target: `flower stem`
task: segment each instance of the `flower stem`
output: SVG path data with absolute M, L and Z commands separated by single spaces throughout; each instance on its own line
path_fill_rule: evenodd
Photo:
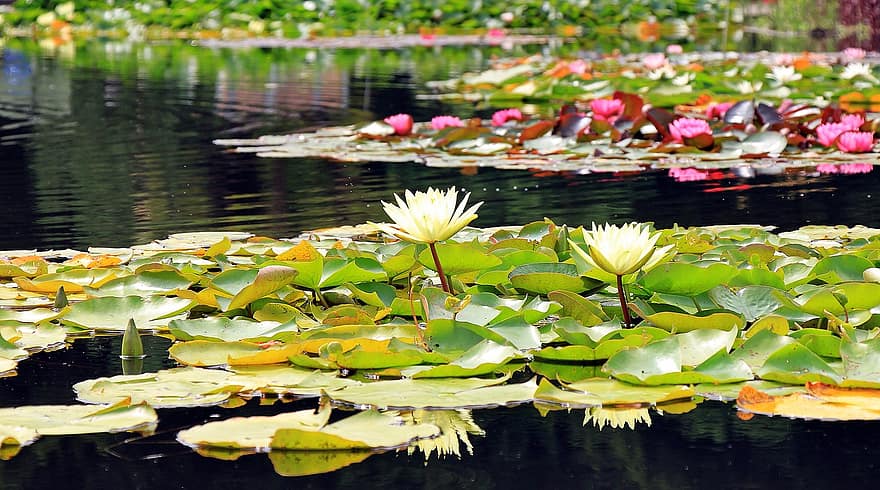
M 617 275 L 617 284 L 618 296 L 624 318 L 624 327 L 631 327 L 633 324 L 632 320 L 627 304 L 626 300 L 626 296 L 624 286 L 622 282 L 622 276 Z
M 442 288 L 446 293 L 453 294 L 450 288 L 440 262 L 438 254 L 436 250 L 435 243 L 428 243 L 429 247 L 431 251 L 435 266 L 436 266 L 436 270 L 440 278 Z

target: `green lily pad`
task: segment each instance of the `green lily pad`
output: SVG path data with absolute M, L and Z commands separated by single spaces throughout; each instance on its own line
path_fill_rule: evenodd
M 157 329 L 166 327 L 171 320 L 180 318 L 195 305 L 191 300 L 179 298 L 155 296 L 144 298 L 137 296 L 107 297 L 92 298 L 72 305 L 69 312 L 64 315 L 61 321 L 65 324 L 85 329 L 91 329 L 103 331 L 124 331 L 129 321 L 133 319 L 139 329 Z
M 295 333 L 298 329 L 295 324 L 280 324 L 276 322 L 257 322 L 243 318 L 210 317 L 201 319 L 181 320 L 174 320 L 169 323 L 169 330 L 177 339 L 185 341 L 194 340 L 212 340 L 226 342 L 243 340 L 258 342 L 270 340 L 280 335 Z
M 442 409 L 487 407 L 532 402 L 537 385 L 534 379 L 525 383 L 503 384 L 506 378 L 490 379 L 468 378 L 440 378 L 436 379 L 406 379 L 364 384 L 350 387 L 340 390 L 327 392 L 327 396 L 336 403 L 341 403 L 357 406 L 369 406 L 379 409 L 400 409 L 423 408 Z
M 687 332 L 702 329 L 709 329 L 728 330 L 733 327 L 742 328 L 745 323 L 744 319 L 738 315 L 727 312 L 718 312 L 704 311 L 695 315 L 673 312 L 660 312 L 643 316 L 644 320 L 654 326 L 672 332 Z
M 328 425 L 329 409 L 315 413 L 309 410 L 277 415 L 230 419 L 197 426 L 178 433 L 178 441 L 192 447 L 219 447 L 259 451 L 274 450 L 331 450 L 387 448 L 404 446 L 420 438 L 438 437 L 441 429 L 431 424 L 412 423 L 392 412 L 364 411 Z
M 493 373 L 510 361 L 519 357 L 519 352 L 516 348 L 506 345 L 501 345 L 488 340 L 483 340 L 456 359 L 447 364 L 417 371 L 412 374 L 413 379 L 427 378 L 462 377 L 479 376 Z
M 829 284 L 834 284 L 846 281 L 861 281 L 864 270 L 874 267 L 874 263 L 862 257 L 854 255 L 836 255 L 821 259 L 813 268 L 812 273 L 815 277 Z
M 147 270 L 134 275 L 124 276 L 104 283 L 100 288 L 84 287 L 85 292 L 92 296 L 115 296 L 119 297 L 130 296 L 149 296 L 155 294 L 165 294 L 177 290 L 188 289 L 194 281 L 175 270 L 159 270 L 153 271 Z
M 807 382 L 816 381 L 833 384 L 839 384 L 842 380 L 842 376 L 826 362 L 801 343 L 795 342 L 784 346 L 769 356 L 762 367 L 756 373 L 762 379 L 793 384 L 803 384 Z
M 639 284 L 650 291 L 688 296 L 696 296 L 720 285 L 725 283 L 737 274 L 736 268 L 722 263 L 714 263 L 704 266 L 679 262 L 670 262 L 655 267 L 638 280 Z
M 596 325 L 610 319 L 601 306 L 578 294 L 571 291 L 562 290 L 547 292 L 548 298 L 561 304 L 563 308 L 559 316 L 568 316 L 573 318 L 588 326 L 592 325 Z
M 315 260 L 307 261 L 284 262 L 278 264 L 294 269 L 298 273 L 293 280 L 293 284 L 313 290 L 318 290 L 342 285 L 348 283 L 360 283 L 387 279 L 387 273 L 376 260 L 368 258 L 343 259 L 319 256 Z
M 843 370 L 845 378 L 840 386 L 851 387 L 880 388 L 880 340 L 876 339 L 860 343 L 847 341 L 842 342 L 838 348 L 843 362 Z
M 733 352 L 732 357 L 742 360 L 754 371 L 758 371 L 764 364 L 768 357 L 785 346 L 798 342 L 796 340 L 788 336 L 776 334 L 770 330 L 762 330 L 749 338 L 738 348 Z
M 155 426 L 158 420 L 156 413 L 148 404 L 123 401 L 117 404 L 97 407 L 93 405 L 51 405 L 23 406 L 11 408 L 0 408 L 0 426 L 23 428 L 31 430 L 42 436 L 49 435 L 68 435 L 135 430 Z
M 87 403 L 116 403 L 129 398 L 136 403 L 146 403 L 157 408 L 191 407 L 216 405 L 223 402 L 233 394 L 241 389 L 241 385 L 233 385 L 230 381 L 231 373 L 225 371 L 194 368 L 178 368 L 159 372 L 139 375 L 123 375 L 87 380 L 77 383 L 73 387 L 79 401 Z
M 534 263 L 516 267 L 510 272 L 509 277 L 511 284 L 516 288 L 528 292 L 545 295 L 558 290 L 579 293 L 599 287 L 604 283 L 595 279 L 580 276 L 575 265 L 564 263 Z
M 740 288 L 735 292 L 725 287 L 718 287 L 711 290 L 710 297 L 721 307 L 742 315 L 750 322 L 772 313 L 782 305 L 773 293 L 779 290 L 766 286 L 747 286 Z
M 611 379 L 588 379 L 569 384 L 563 384 L 562 390 L 545 379 L 542 379 L 535 393 L 536 401 L 559 404 L 569 407 L 581 407 L 635 404 L 655 404 L 675 400 L 688 399 L 694 397 L 694 390 L 687 386 L 676 385 L 658 386 L 647 386 L 635 385 Z
M 444 271 L 448 275 L 454 275 L 487 269 L 501 264 L 501 259 L 494 255 L 489 253 L 483 248 L 471 243 L 439 243 L 435 245 L 440 262 Z M 426 267 L 436 271 L 436 267 L 430 249 L 425 249 L 418 256 L 418 261 Z

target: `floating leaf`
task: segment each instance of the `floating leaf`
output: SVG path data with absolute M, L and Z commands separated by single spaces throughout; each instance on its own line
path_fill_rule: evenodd
M 277 322 L 257 322 L 243 318 L 210 317 L 206 318 L 187 320 L 174 320 L 169 323 L 169 331 L 180 340 L 213 340 L 226 342 L 243 340 L 258 341 L 267 341 L 281 335 L 294 333 L 298 330 L 295 324 L 286 324 L 282 325 Z
M 406 379 L 364 384 L 350 387 L 341 390 L 328 392 L 327 396 L 337 403 L 343 403 L 358 406 L 369 406 L 380 409 L 435 408 L 433 409 L 472 408 L 485 407 L 523 403 L 532 401 L 537 387 L 535 380 L 523 383 L 503 384 L 506 378 L 492 379 L 462 378 L 441 378 L 439 379 Z
M 801 384 L 811 381 L 817 381 L 835 384 L 839 384 L 842 380 L 840 374 L 808 348 L 799 342 L 794 342 L 780 348 L 768 357 L 761 368 L 756 371 L 759 377 L 766 380 L 777 381 L 792 384 Z
M 578 275 L 576 265 L 564 263 L 535 263 L 516 267 L 510 272 L 509 277 L 511 284 L 516 288 L 525 291 L 545 295 L 552 291 L 560 290 L 578 293 L 593 289 L 604 284 L 600 281 Z
M 744 387 L 737 398 L 737 406 L 741 411 L 772 416 L 777 415 L 794 418 L 829 420 L 880 420 L 880 410 L 876 410 L 878 390 L 856 389 L 840 389 L 833 391 L 826 391 L 824 399 L 815 397 L 812 391 L 823 392 L 824 390 L 813 383 L 808 383 L 808 389 L 813 387 L 810 394 L 798 393 L 782 396 L 772 396 L 748 386 Z M 865 395 L 861 399 L 868 403 L 859 402 L 847 395 L 861 393 Z
M 535 394 L 536 401 L 562 404 L 568 407 L 577 407 L 600 406 L 634 404 L 655 404 L 675 400 L 688 399 L 694 396 L 694 390 L 687 386 L 672 385 L 662 386 L 645 386 L 635 385 L 611 379 L 590 379 L 563 385 L 561 390 L 545 379 L 542 379 Z
M 85 434 L 105 432 L 114 432 L 141 429 L 155 425 L 158 419 L 156 413 L 150 406 L 143 403 L 131 403 L 125 399 L 115 404 L 98 407 L 91 405 L 47 405 L 25 406 L 10 408 L 0 408 L 0 427 L 8 427 L 29 429 L 39 435 L 62 435 Z
M 165 294 L 176 290 L 189 288 L 193 281 L 175 270 L 163 270 L 153 271 L 147 270 L 134 275 L 125 276 L 106 282 L 98 288 L 88 287 L 83 288 L 90 296 L 148 296 L 154 294 Z
M 144 298 L 137 296 L 107 297 L 92 298 L 72 305 L 70 310 L 62 319 L 63 323 L 86 329 L 91 329 L 105 331 L 124 331 L 130 319 L 134 320 L 139 329 L 153 329 L 165 327 L 170 321 L 182 315 L 195 305 L 192 301 L 181 298 L 154 296 Z
M 484 249 L 471 243 L 438 243 L 436 248 L 439 259 L 445 273 L 449 275 L 454 275 L 486 269 L 497 266 L 501 263 L 501 259 L 489 253 Z M 432 254 L 429 249 L 425 249 L 418 255 L 418 261 L 426 267 L 436 270 Z
M 688 296 L 696 296 L 730 280 L 736 273 L 736 269 L 729 265 L 721 263 L 714 263 L 707 266 L 701 266 L 679 262 L 670 262 L 655 267 L 639 279 L 639 284 L 650 291 Z

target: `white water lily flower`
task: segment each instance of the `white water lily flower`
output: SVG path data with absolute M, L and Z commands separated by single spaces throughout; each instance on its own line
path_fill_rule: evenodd
M 68 20 L 71 20 L 74 14 L 75 10 L 75 5 L 73 1 L 69 1 L 64 3 L 58 4 L 55 8 L 55 12 L 61 17 Z
M 671 82 L 674 86 L 687 86 L 695 77 L 695 73 L 686 73 L 672 79 Z
M 650 269 L 662 260 L 673 246 L 671 245 L 657 249 L 655 245 L 661 234 L 657 233 L 651 234 L 647 226 L 633 222 L 620 227 L 606 223 L 604 227 L 592 223 L 592 230 L 584 233 L 587 250 L 585 251 L 571 241 L 572 248 L 582 259 L 592 266 L 614 275 L 623 276 L 634 273 L 643 268 Z
M 445 192 L 429 187 L 426 192 L 418 191 L 414 193 L 409 190 L 405 190 L 405 201 L 395 194 L 397 205 L 382 202 L 386 214 L 393 220 L 395 224 L 380 223 L 376 224 L 382 231 L 408 241 L 429 244 L 448 239 L 478 217 L 475 212 L 484 202 L 480 202 L 465 210 L 470 193 L 466 193 L 461 203 L 457 203 L 458 193 L 453 186 Z
M 849 80 L 860 77 L 875 83 L 880 83 L 877 78 L 873 75 L 872 70 L 870 65 L 866 63 L 849 63 L 844 69 L 840 76 L 842 79 Z
M 745 95 L 757 93 L 763 87 L 763 83 L 759 81 L 753 83 L 745 80 L 738 83 L 735 87 L 740 93 Z
M 646 75 L 650 80 L 670 79 L 674 78 L 677 74 L 674 68 L 668 65 L 663 65 L 662 67 L 649 71 Z
M 802 75 L 796 72 L 795 68 L 792 66 L 773 66 L 771 69 L 771 73 L 767 74 L 767 78 L 774 80 L 779 84 L 784 84 L 802 79 Z

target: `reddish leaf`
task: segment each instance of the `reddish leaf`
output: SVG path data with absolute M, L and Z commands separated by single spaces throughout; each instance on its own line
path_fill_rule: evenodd
M 518 139 L 519 143 L 540 137 L 551 131 L 556 126 L 555 121 L 549 120 L 542 120 L 523 129 Z

